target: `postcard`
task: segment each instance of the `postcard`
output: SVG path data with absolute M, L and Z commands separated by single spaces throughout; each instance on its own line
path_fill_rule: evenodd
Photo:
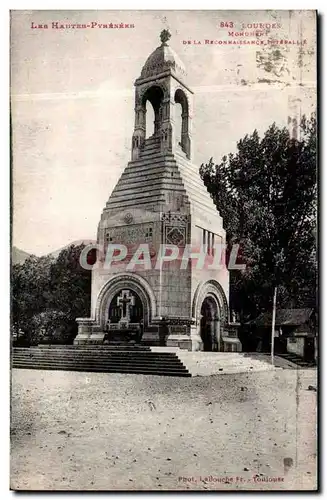
M 317 253 L 317 12 L 313 10 L 173 11 L 129 10 L 12 10 L 11 15 L 10 65 L 11 89 L 10 101 L 12 205 L 11 301 L 11 490 L 24 491 L 312 491 L 318 490 L 317 439 L 318 350 Z

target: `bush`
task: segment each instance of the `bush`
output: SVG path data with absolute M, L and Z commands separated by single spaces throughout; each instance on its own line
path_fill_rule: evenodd
M 76 317 L 89 316 L 91 291 L 91 271 L 83 269 L 79 262 L 79 256 L 85 245 L 81 244 L 77 246 L 71 245 L 61 251 L 57 259 L 48 256 L 44 257 L 31 256 L 22 264 L 13 264 L 12 269 L 12 293 L 11 297 L 12 319 L 12 327 L 15 331 L 12 336 L 13 345 L 27 346 L 41 343 L 72 343 L 74 338 L 77 334 L 77 328 Z
M 72 321 L 64 312 L 56 310 L 48 310 L 33 316 L 31 323 L 31 345 L 44 344 L 69 344 L 73 342 L 74 335 Z

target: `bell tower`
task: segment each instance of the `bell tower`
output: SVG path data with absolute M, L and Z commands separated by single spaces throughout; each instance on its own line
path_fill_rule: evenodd
M 150 102 L 154 111 L 154 132 L 152 137 L 159 140 L 161 154 L 172 154 L 178 151 L 183 152 L 187 159 L 191 160 L 191 118 L 193 93 L 185 83 L 186 72 L 183 64 L 168 43 L 171 36 L 168 30 L 163 30 L 160 35 L 161 44 L 148 58 L 141 72 L 141 76 L 135 81 L 135 122 L 132 140 L 132 152 L 131 159 L 135 160 L 140 157 L 140 153 L 144 147 L 146 136 L 146 102 Z M 178 104 L 181 108 L 181 121 L 179 131 L 176 119 Z

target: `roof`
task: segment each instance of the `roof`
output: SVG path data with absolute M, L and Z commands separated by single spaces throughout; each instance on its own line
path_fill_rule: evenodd
M 141 78 L 145 78 L 154 76 L 163 72 L 169 69 L 173 70 L 177 75 L 181 76 L 185 76 L 186 72 L 185 67 L 181 60 L 174 50 L 167 44 L 165 43 L 155 49 L 146 61 L 142 69 L 141 74 Z
M 284 326 L 299 326 L 304 324 L 309 321 L 311 315 L 314 309 L 308 308 L 301 308 L 297 309 L 280 309 L 276 311 L 275 327 Z M 247 323 L 249 325 L 261 326 L 262 327 L 271 326 L 272 320 L 272 312 L 265 312 L 260 314 L 257 318 Z

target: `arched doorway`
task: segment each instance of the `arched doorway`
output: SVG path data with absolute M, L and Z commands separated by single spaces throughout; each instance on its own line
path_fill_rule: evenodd
M 194 294 L 192 304 L 192 316 L 195 318 L 197 327 L 194 330 L 192 342 L 195 350 L 203 350 L 203 341 L 201 335 L 201 330 L 206 340 L 206 348 L 209 348 L 209 341 L 207 341 L 207 334 L 209 331 L 209 323 L 214 333 L 214 341 L 211 348 L 220 351 L 224 351 L 223 333 L 224 329 L 228 324 L 228 304 L 224 289 L 217 280 L 212 279 L 198 284 Z M 207 327 L 207 333 L 205 330 Z
M 200 334 L 203 345 L 203 351 L 220 351 L 220 329 L 219 310 L 218 305 L 215 299 L 211 296 L 207 296 L 204 300 L 201 307 Z
M 111 324 L 117 324 L 124 319 L 127 323 L 138 324 L 144 321 L 144 310 L 142 301 L 138 294 L 134 291 L 128 288 L 124 288 L 115 294 L 109 305 L 109 309 L 108 318 Z
M 99 293 L 95 309 L 95 319 L 100 328 L 105 329 L 109 320 L 110 305 L 114 306 L 117 305 L 117 297 L 115 300 L 115 296 L 124 290 L 128 290 L 140 298 L 143 308 L 144 326 L 146 327 L 151 324 L 152 320 L 157 314 L 157 305 L 154 293 L 148 282 L 143 277 L 139 276 L 134 273 L 125 272 L 123 273 L 119 273 L 107 281 Z

